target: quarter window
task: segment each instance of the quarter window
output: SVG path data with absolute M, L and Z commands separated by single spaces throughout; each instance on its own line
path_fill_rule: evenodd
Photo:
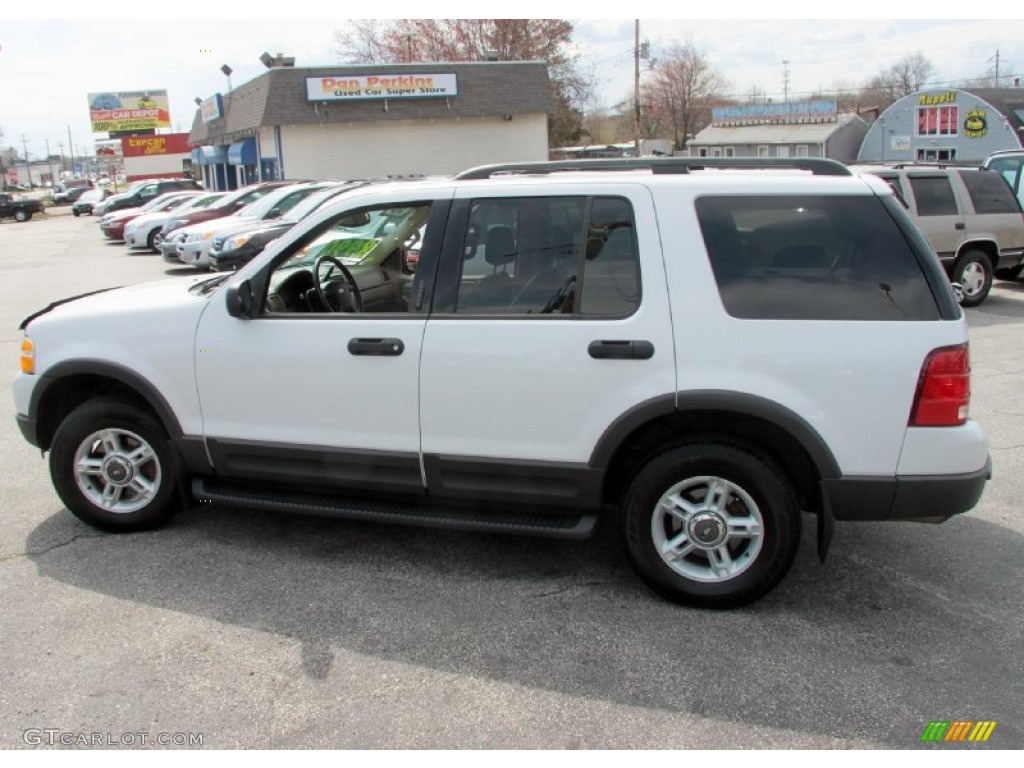
M 1021 208 L 1010 187 L 1000 174 L 978 170 L 966 170 L 960 172 L 971 199 L 975 212 L 979 214 L 1021 214 Z
M 697 199 L 696 207 L 703 237 L 724 308 L 732 316 L 744 319 L 800 320 L 922 320 L 939 318 L 937 305 L 914 251 L 881 200 L 876 197 L 748 196 L 714 196 Z

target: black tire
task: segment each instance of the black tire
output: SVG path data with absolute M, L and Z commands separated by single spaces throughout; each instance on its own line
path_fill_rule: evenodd
M 100 397 L 86 402 L 70 413 L 59 426 L 52 442 L 49 462 L 52 481 L 59 496 L 69 510 L 89 525 L 106 531 L 123 532 L 147 530 L 161 526 L 179 511 L 178 486 L 178 471 L 165 430 L 150 414 L 139 408 L 112 397 Z M 75 467 L 79 458 L 95 464 L 100 461 L 105 469 L 81 476 Z M 130 459 L 144 442 L 152 449 L 152 456 L 134 465 Z M 111 501 L 123 508 L 117 512 L 101 505 L 105 489 L 115 496 Z M 95 438 L 102 430 L 117 438 L 107 443 Z M 143 491 L 147 483 L 152 487 L 151 492 Z
M 990 292 L 994 276 L 993 266 L 988 256 L 983 252 L 976 250 L 971 250 L 964 253 L 957 261 L 952 274 L 952 281 L 961 285 L 963 290 L 960 304 L 965 307 L 975 307 L 984 302 Z
M 157 238 L 160 233 L 160 229 L 156 228 L 150 232 L 147 238 L 147 249 L 155 253 L 159 252 L 157 241 Z
M 994 270 L 996 278 L 1009 281 L 1016 280 L 1024 269 L 1024 265 L 1014 267 Z
M 20 209 L 19 209 L 14 212 L 13 218 L 20 223 L 25 222 L 31 219 L 33 213 Z
M 78 217 L 81 215 L 80 211 L 76 210 L 72 210 L 73 216 Z
M 709 441 L 675 447 L 652 458 L 639 469 L 626 490 L 622 519 L 626 545 L 633 567 L 648 586 L 667 599 L 684 605 L 708 608 L 733 608 L 752 602 L 772 590 L 790 569 L 800 541 L 801 520 L 798 502 L 791 483 L 782 472 L 764 458 L 729 444 Z M 674 489 L 691 507 L 685 523 L 667 512 L 662 500 Z M 660 547 L 674 541 L 691 548 L 671 559 L 661 554 Z M 746 521 L 755 536 L 729 536 L 725 525 L 731 522 L 735 526 Z M 711 492 L 721 499 L 722 515 L 717 515 L 715 502 L 706 503 Z M 724 572 L 714 573 L 712 552 Z M 723 548 L 730 559 L 724 565 Z

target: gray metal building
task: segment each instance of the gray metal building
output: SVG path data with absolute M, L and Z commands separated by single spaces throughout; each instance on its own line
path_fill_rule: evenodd
M 1022 147 L 1021 134 L 1024 129 L 1024 88 L 1000 88 L 996 89 L 929 89 L 913 93 L 895 102 L 883 112 L 870 128 L 858 154 L 858 162 L 948 162 L 962 164 L 979 164 L 994 151 Z

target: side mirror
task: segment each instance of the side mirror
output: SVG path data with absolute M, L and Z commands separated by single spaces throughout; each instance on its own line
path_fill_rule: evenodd
M 250 319 L 255 304 L 251 284 L 249 280 L 244 280 L 243 282 L 229 286 L 226 291 L 227 312 L 231 317 Z
M 272 219 L 276 219 L 282 216 L 282 211 L 277 208 L 273 208 L 266 214 L 265 218 L 269 220 Z
M 237 201 L 234 205 L 235 209 L 239 209 L 245 206 L 246 204 L 245 202 L 241 201 Z

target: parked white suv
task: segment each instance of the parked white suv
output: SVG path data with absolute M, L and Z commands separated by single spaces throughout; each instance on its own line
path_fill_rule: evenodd
M 937 259 L 885 182 L 857 177 L 832 161 L 671 160 L 584 161 L 475 169 L 451 180 L 376 184 L 352 190 L 284 235 L 236 273 L 120 289 L 54 304 L 23 322 L 22 371 L 14 386 L 18 423 L 29 442 L 49 452 L 53 483 L 69 510 L 97 528 L 127 532 L 161 525 L 191 497 L 210 503 L 400 523 L 571 538 L 588 536 L 599 516 L 618 508 L 622 538 L 639 576 L 658 593 L 681 603 L 725 608 L 749 602 L 771 590 L 790 568 L 800 539 L 801 510 L 817 516 L 821 557 L 835 520 L 941 520 L 974 507 L 991 472 L 986 435 L 969 417 L 968 328 Z

